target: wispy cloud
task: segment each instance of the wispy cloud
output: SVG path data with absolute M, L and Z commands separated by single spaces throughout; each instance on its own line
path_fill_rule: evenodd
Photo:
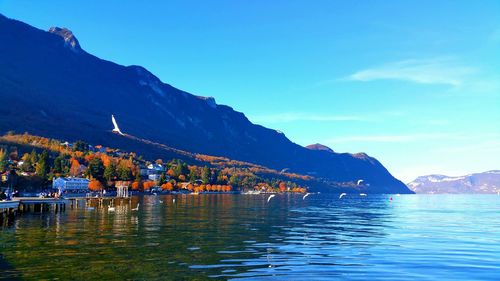
M 348 76 L 347 80 L 358 81 L 391 80 L 400 80 L 423 84 L 441 84 L 445 85 L 458 86 L 462 85 L 469 75 L 476 73 L 477 69 L 459 64 L 451 58 L 437 58 L 421 60 L 412 59 L 389 63 L 371 68 L 358 71 Z
M 357 121 L 365 121 L 369 120 L 366 117 L 354 115 L 332 115 L 316 114 L 296 112 L 290 112 L 286 113 L 280 113 L 274 114 L 260 115 L 250 116 L 249 119 L 254 122 L 261 123 L 279 123 L 301 121 L 327 122 L 334 122 Z

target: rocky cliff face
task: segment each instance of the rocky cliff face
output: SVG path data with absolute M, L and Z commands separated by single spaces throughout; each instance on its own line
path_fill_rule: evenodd
M 81 48 L 78 41 L 71 31 L 68 28 L 51 27 L 48 32 L 51 33 L 58 35 L 62 37 L 64 41 L 66 46 L 77 52 L 82 50 L 81 49 Z
M 113 126 L 109 118 L 113 113 L 120 125 L 120 129 L 127 134 L 191 152 L 222 156 L 254 163 L 276 169 L 314 176 L 329 182 L 356 182 L 361 179 L 370 186 L 365 192 L 406 193 L 411 192 L 405 185 L 396 179 L 375 159 L 363 154 L 355 155 L 308 149 L 291 142 L 284 134 L 252 123 L 242 113 L 234 111 L 231 107 L 217 104 L 213 98 L 195 96 L 166 84 L 142 66 L 123 66 L 97 58 L 83 51 L 73 33 L 67 29 L 53 28 L 48 33 L 20 22 L 0 16 L 0 96 L 4 101 L 0 106 L 0 130 L 4 132 L 11 130 L 36 134 L 60 139 L 75 140 L 80 139 L 113 147 L 126 143 L 128 149 L 134 149 L 141 154 L 149 155 L 151 151 L 145 146 L 122 141 L 118 138 L 108 136 Z
M 408 182 L 408 187 L 416 193 L 449 193 L 460 194 L 483 193 L 496 193 L 500 192 L 500 171 L 487 171 L 487 172 L 471 174 L 463 176 L 452 177 L 443 175 L 434 175 L 422 176 L 409 183 Z

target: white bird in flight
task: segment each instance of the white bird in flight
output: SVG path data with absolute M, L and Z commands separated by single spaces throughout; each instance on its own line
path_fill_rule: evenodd
M 139 209 L 140 203 L 138 203 L 136 207 L 131 210 L 133 211 L 138 211 Z
M 112 122 L 114 126 L 113 130 L 111 131 L 114 132 L 115 132 L 121 135 L 124 135 L 119 128 L 115 118 L 113 114 L 112 116 Z
M 272 194 L 268 197 L 267 202 L 269 202 L 273 197 L 277 196 L 274 194 Z
M 359 179 L 357 182 L 358 187 L 362 182 L 363 184 L 364 180 L 363 179 Z
M 310 193 L 306 193 L 303 197 L 303 200 L 310 195 Z
M 341 193 L 339 197 L 339 199 L 340 199 L 347 194 L 345 193 Z

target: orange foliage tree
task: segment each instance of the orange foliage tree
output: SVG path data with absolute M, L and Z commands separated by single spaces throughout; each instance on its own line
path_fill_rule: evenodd
M 90 190 L 95 191 L 101 191 L 103 188 L 103 186 L 101 182 L 97 180 L 93 180 L 89 183 L 88 187 Z
M 71 163 L 70 174 L 72 176 L 77 176 L 79 174 L 80 170 L 80 165 L 79 161 L 75 159 L 71 159 Z
M 285 192 L 286 190 L 286 184 L 284 182 L 280 182 L 279 184 L 279 188 L 280 192 Z
M 141 182 L 138 181 L 134 181 L 131 186 L 132 189 L 135 190 L 139 190 L 141 187 Z
M 143 184 L 143 190 L 149 190 L 153 187 L 155 186 L 155 182 L 153 181 L 145 181 Z
M 163 184 L 162 183 L 161 188 L 164 190 L 168 191 L 172 191 L 174 188 L 173 184 L 170 182 L 168 182 Z

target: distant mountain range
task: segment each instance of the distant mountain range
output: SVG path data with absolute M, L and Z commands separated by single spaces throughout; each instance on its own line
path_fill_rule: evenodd
M 321 184 L 322 191 L 334 191 L 339 184 L 369 193 L 413 193 L 403 183 L 393 177 L 379 161 L 363 153 L 354 154 L 338 153 L 326 147 L 317 145 L 306 148 L 292 142 L 282 133 L 250 122 L 243 113 L 234 111 L 231 107 L 217 104 L 214 98 L 193 95 L 165 83 L 141 66 L 124 66 L 95 57 L 84 50 L 72 32 L 65 28 L 52 28 L 47 32 L 18 21 L 0 15 L 0 97 L 3 101 L 0 105 L 0 132 L 12 130 L 72 141 L 81 139 L 91 143 L 134 151 L 148 158 L 186 157 L 181 151 L 221 156 L 257 164 L 279 171 L 285 170 L 291 172 L 315 177 Z M 121 130 L 128 136 L 112 134 L 111 114 L 116 117 Z M 158 143 L 174 149 L 158 149 Z M 363 186 L 355 184 L 359 179 L 363 179 Z
M 451 177 L 443 175 L 434 175 L 422 176 L 407 184 L 411 190 L 417 193 L 450 193 L 459 194 L 482 193 L 496 193 L 500 192 L 500 171 L 497 170 L 480 173 L 471 174 L 463 176 Z

